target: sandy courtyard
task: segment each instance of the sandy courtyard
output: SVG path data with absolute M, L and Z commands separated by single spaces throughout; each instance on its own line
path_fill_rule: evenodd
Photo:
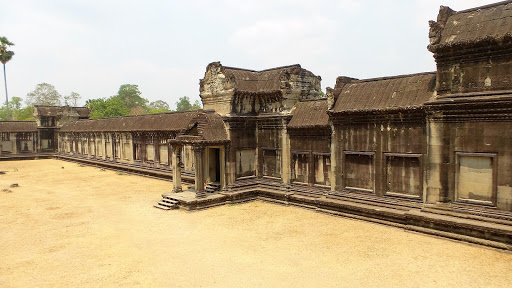
M 0 170 L 8 172 L 0 177 L 0 189 L 11 189 L 0 193 L 0 287 L 398 287 L 508 287 L 512 282 L 512 253 L 500 251 L 404 231 L 400 229 L 325 215 L 302 209 L 257 202 L 239 205 L 229 205 L 190 214 L 181 210 L 163 211 L 152 207 L 162 193 L 170 190 L 172 183 L 123 174 L 56 160 L 36 160 L 17 162 L 0 162 Z M 20 187 L 8 188 L 11 183 L 18 183 Z

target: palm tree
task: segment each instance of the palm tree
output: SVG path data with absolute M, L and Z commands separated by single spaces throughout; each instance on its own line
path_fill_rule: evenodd
M 9 118 L 9 110 L 8 95 L 7 88 L 6 75 L 5 64 L 13 57 L 14 53 L 15 52 L 7 50 L 8 46 L 14 46 L 14 43 L 10 42 L 6 37 L 0 37 L 0 61 L 3 65 L 4 75 L 5 90 L 6 96 L 7 121 Z

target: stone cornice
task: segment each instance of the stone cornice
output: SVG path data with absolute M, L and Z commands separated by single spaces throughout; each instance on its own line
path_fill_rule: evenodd
M 426 112 L 429 121 L 448 122 L 466 122 L 499 121 L 512 121 L 512 91 L 495 91 L 497 92 L 481 93 L 452 94 L 441 97 L 425 104 Z

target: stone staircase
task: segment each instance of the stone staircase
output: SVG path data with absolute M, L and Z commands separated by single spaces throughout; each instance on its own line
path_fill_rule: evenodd
M 220 186 L 220 184 L 218 183 L 208 183 L 205 188 L 205 191 L 208 193 L 214 193 L 214 192 L 219 190 Z
M 155 207 L 164 210 L 178 209 L 179 207 L 178 208 L 179 201 L 178 201 L 167 196 L 163 196 L 162 200 L 161 200 L 153 206 Z
M 310 186 L 292 184 L 290 187 L 290 192 L 304 196 L 315 198 L 318 198 L 323 196 L 330 192 L 330 189 L 325 187 L 308 187 Z

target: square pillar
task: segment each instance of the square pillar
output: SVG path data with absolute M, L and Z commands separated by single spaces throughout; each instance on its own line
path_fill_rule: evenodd
M 196 198 L 202 198 L 206 197 L 205 186 L 204 188 L 205 183 L 204 166 L 204 154 L 205 147 L 203 146 L 193 146 L 193 149 L 195 161 L 195 184 Z
M 172 162 L 173 184 L 173 191 L 174 193 L 181 192 L 182 190 L 181 177 L 181 146 L 172 145 L 171 148 L 172 158 Z
M 340 126 L 335 126 L 331 122 L 331 148 L 330 146 L 331 152 L 331 191 L 342 191 L 344 187 L 342 181 L 343 177 L 342 176 L 344 171 L 342 170 L 344 158 L 343 160 L 342 145 L 342 137 L 343 133 Z
M 286 122 L 285 122 L 282 129 L 281 130 L 282 148 L 281 152 L 282 166 L 281 170 L 282 182 L 285 184 L 290 184 L 291 182 L 291 159 L 290 138 L 288 132 L 287 134 Z
M 424 201 L 429 203 L 442 202 L 451 202 L 449 185 L 450 171 L 450 157 L 451 151 L 450 144 L 451 140 L 449 136 L 449 129 L 448 124 L 434 119 L 428 119 L 427 124 L 428 137 L 427 141 L 428 145 L 427 149 L 427 168 L 425 169 L 427 173 L 426 181 L 426 185 L 424 185 Z
M 221 186 L 220 189 L 223 190 L 227 188 L 226 179 L 226 146 L 224 146 L 220 148 L 219 158 L 220 174 L 220 182 Z

